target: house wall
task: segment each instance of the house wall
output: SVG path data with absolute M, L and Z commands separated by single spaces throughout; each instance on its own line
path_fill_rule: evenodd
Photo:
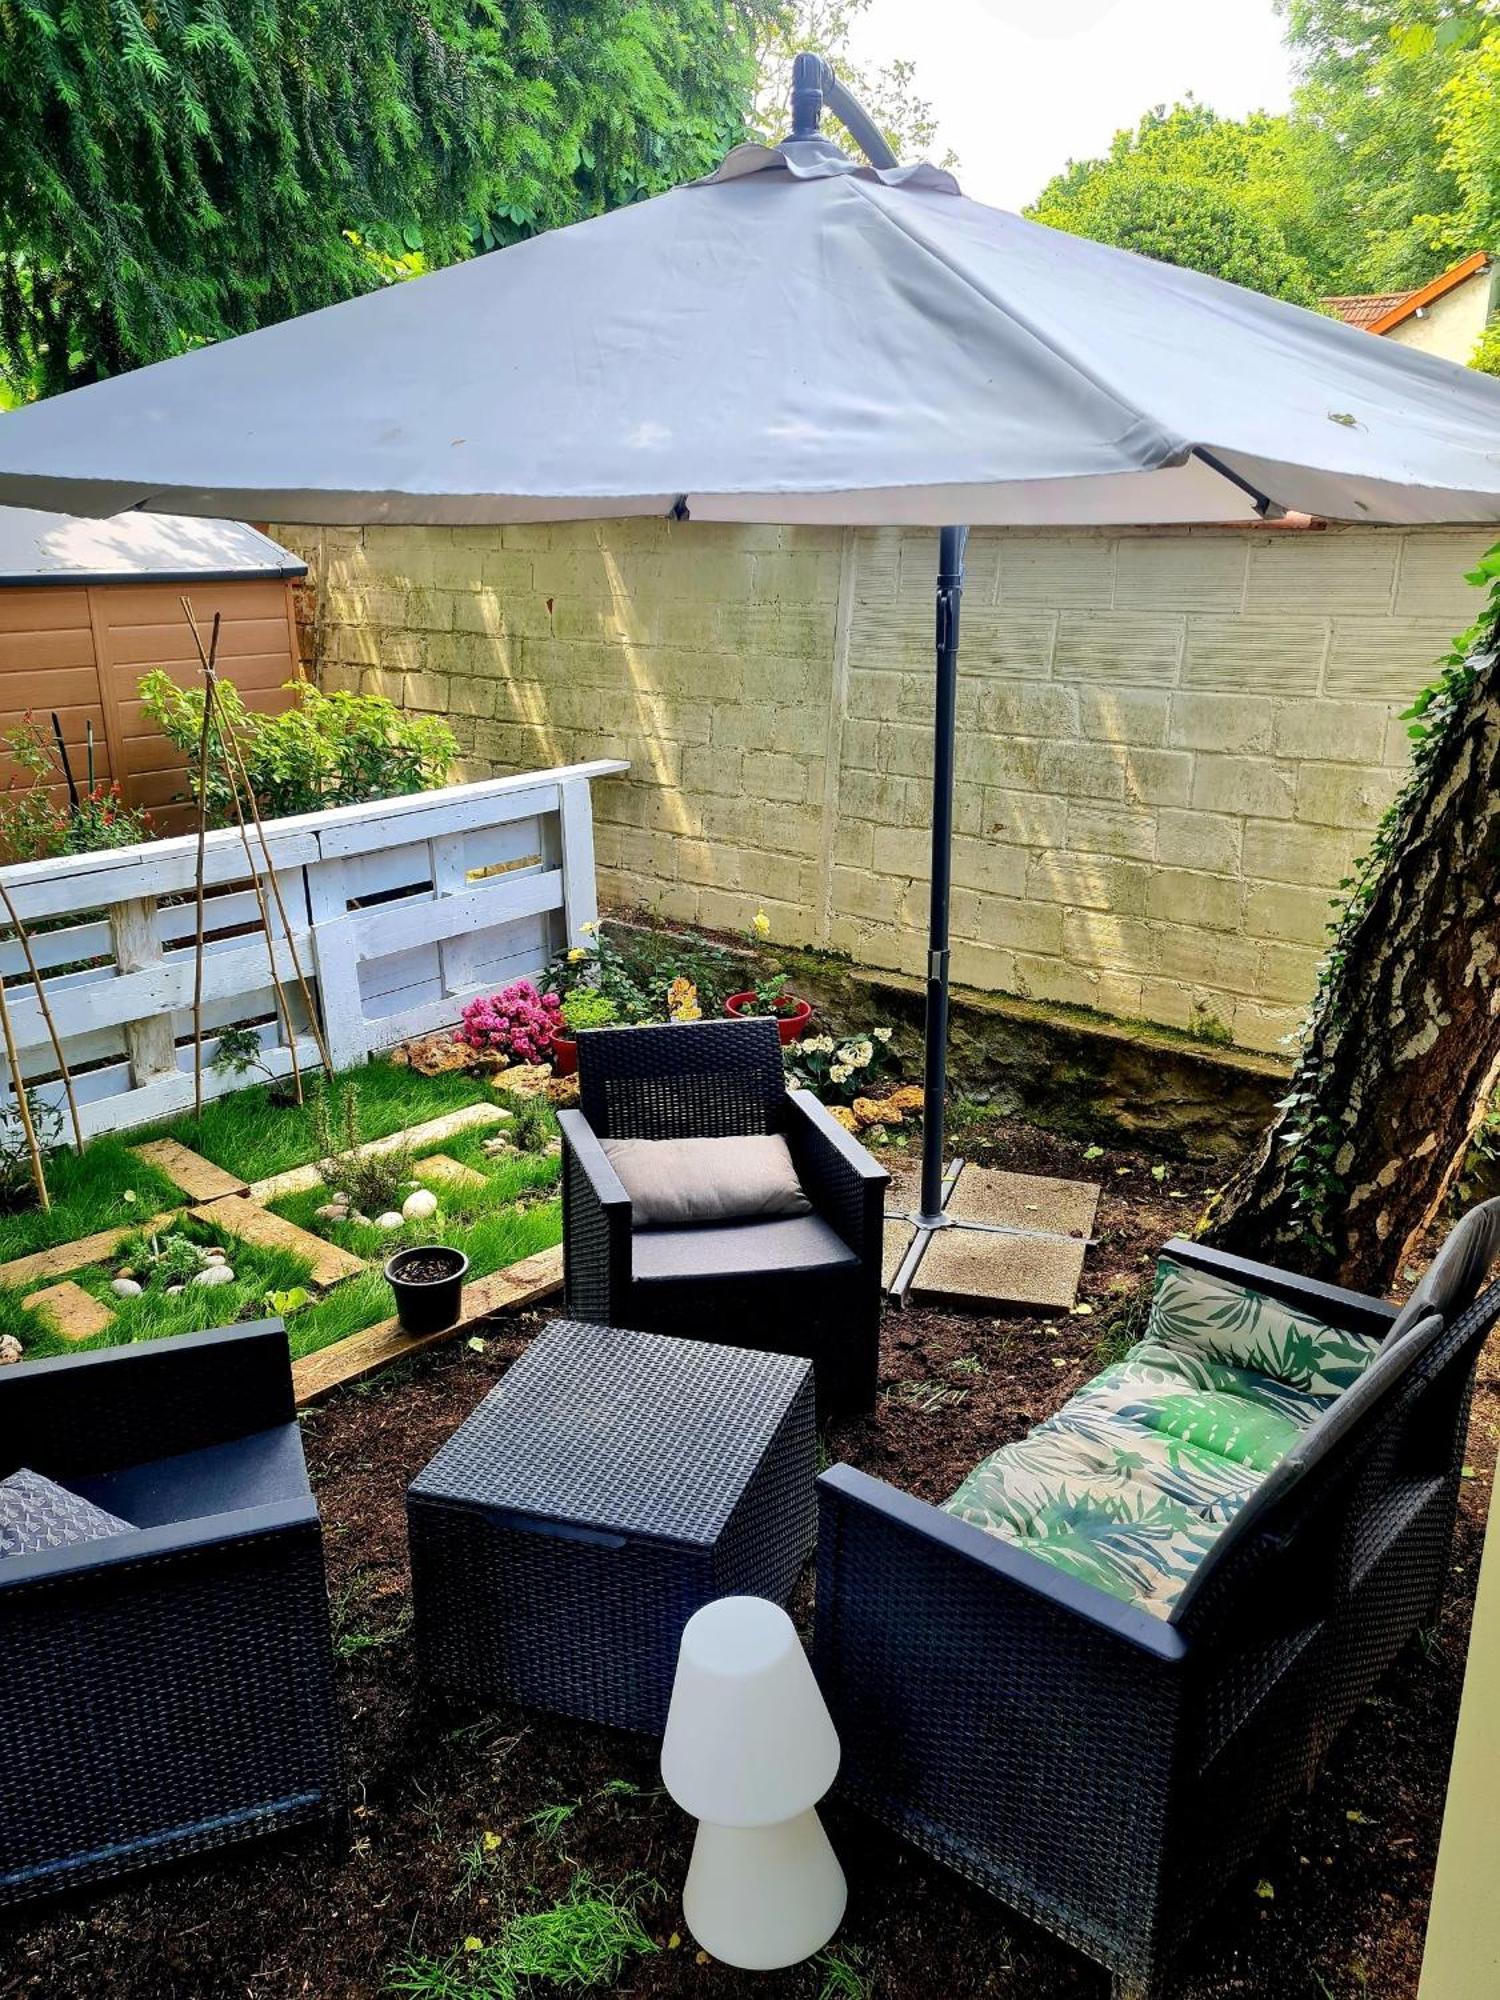
M 1421 315 L 1409 317 L 1382 337 L 1467 366 L 1473 357 L 1490 314 L 1496 290 L 1496 274 L 1493 268 L 1475 274 L 1424 309 Z
M 1484 531 L 1268 529 L 1127 532 L 979 531 L 971 540 L 964 606 L 953 921 L 955 978 L 976 987 L 1151 1021 L 1262 1050 L 1278 1048 L 1311 995 L 1329 898 L 1398 785 L 1408 746 L 1398 712 L 1432 676 L 1432 664 L 1478 607 L 1461 574 L 1492 539 Z M 310 561 L 303 648 L 330 687 L 364 687 L 453 722 L 469 776 L 613 754 L 631 759 L 630 776 L 595 791 L 601 895 L 685 921 L 735 929 L 764 906 L 785 941 L 822 945 L 875 968 L 920 971 L 926 922 L 935 534 L 721 526 L 654 520 L 484 529 L 273 529 Z

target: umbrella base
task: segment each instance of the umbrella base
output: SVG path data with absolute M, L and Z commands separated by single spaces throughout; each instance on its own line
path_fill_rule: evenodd
M 953 1161 L 943 1175 L 943 1213 L 932 1217 L 902 1203 L 900 1188 L 886 1217 L 886 1285 L 890 1301 L 903 1306 L 913 1296 L 972 1306 L 1062 1312 L 1074 1304 L 1085 1251 L 1090 1245 L 1099 1189 L 1093 1184 L 1013 1174 Z

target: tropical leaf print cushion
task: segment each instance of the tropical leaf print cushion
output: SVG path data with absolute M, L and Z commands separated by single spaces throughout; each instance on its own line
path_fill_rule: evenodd
M 1184 1586 L 1226 1523 L 1319 1415 L 1374 1359 L 1380 1344 L 1346 1332 L 1234 1283 L 1161 1259 L 1147 1337 L 1086 1385 L 1056 1415 L 976 1468 L 946 1504 L 948 1511 L 1114 1596 L 1169 1618 Z
M 1140 1357 L 1142 1347 L 1163 1347 L 1177 1354 L 1245 1370 L 1323 1398 L 1335 1396 L 1360 1376 L 1378 1351 L 1378 1341 L 1331 1326 L 1305 1310 L 1290 1306 L 1229 1278 L 1195 1270 L 1164 1256 L 1158 1261 L 1152 1306 L 1145 1340 L 1131 1354 Z

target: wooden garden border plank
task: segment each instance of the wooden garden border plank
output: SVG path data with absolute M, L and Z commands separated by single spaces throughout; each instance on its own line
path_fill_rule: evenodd
M 416 1148 L 437 1143 L 476 1126 L 487 1126 L 505 1122 L 509 1115 L 497 1105 L 473 1104 L 381 1138 L 363 1143 L 354 1150 L 358 1158 L 373 1158 L 405 1147 Z M 315 1164 L 307 1164 L 250 1184 L 249 1194 L 253 1199 L 262 1203 L 318 1187 L 322 1178 Z
M 296 1402 L 302 1407 L 391 1363 L 465 1333 L 497 1311 L 529 1305 L 559 1290 L 563 1281 L 562 1247 L 558 1245 L 465 1286 L 461 1320 L 437 1333 L 419 1336 L 406 1334 L 392 1317 L 294 1362 L 292 1371 Z
M 136 1156 L 161 1172 L 195 1202 L 208 1202 L 227 1195 L 244 1195 L 248 1193 L 247 1183 L 174 1139 L 164 1138 L 134 1146 L 130 1149 Z
M 24 1255 L 0 1266 L 0 1287 L 17 1287 L 52 1277 L 59 1277 L 89 1264 L 107 1260 L 126 1239 L 136 1232 L 148 1232 L 166 1227 L 182 1211 L 173 1210 L 111 1228 L 71 1242 Z
M 188 1211 L 193 1217 L 236 1238 L 262 1248 L 287 1251 L 310 1261 L 312 1282 L 323 1287 L 364 1272 L 365 1260 L 263 1208 L 259 1203 L 244 1195 L 228 1195 L 193 1207 Z

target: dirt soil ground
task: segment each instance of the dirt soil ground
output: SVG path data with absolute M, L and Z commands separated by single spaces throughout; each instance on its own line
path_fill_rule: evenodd
M 393 1964 L 412 1954 L 447 1954 L 469 1937 L 490 1939 L 513 1909 L 539 1909 L 565 1894 L 582 1869 L 600 1884 L 662 1884 L 639 1904 L 644 1925 L 660 1949 L 629 1962 L 612 1991 L 703 2000 L 1104 2000 L 1106 1976 L 950 1874 L 833 1807 L 828 1820 L 849 1872 L 852 1900 L 836 1958 L 778 1975 L 743 1976 L 703 1959 L 685 1932 L 678 1901 L 691 1829 L 660 1789 L 652 1743 L 519 1709 L 456 1717 L 433 1710 L 414 1683 L 403 1506 L 405 1485 L 543 1326 L 546 1315 L 496 1322 L 481 1351 L 461 1343 L 340 1394 L 306 1418 L 306 1447 L 326 1526 L 353 1811 L 351 1838 L 309 1837 L 138 1881 L 0 1929 L 0 1997 L 144 2000 L 363 2000 L 384 1990 Z M 1482 1360 L 1450 1594 L 1436 1645 L 1407 1658 L 1338 1744 L 1312 1799 L 1269 1843 L 1248 1878 L 1232 1883 L 1184 1968 L 1180 2000 L 1410 2000 L 1415 1993 L 1500 1410 L 1500 1353 L 1493 1344 Z M 1100 1181 L 1099 1241 L 1087 1258 L 1079 1313 L 1050 1322 L 914 1308 L 885 1321 L 882 1392 L 874 1414 L 831 1431 L 829 1452 L 933 1500 L 947 1495 L 974 1460 L 1056 1408 L 1122 1338 L 1121 1307 L 1166 1237 L 1189 1223 L 1206 1188 L 1203 1171 L 1112 1150 L 1089 1160 L 1081 1146 L 999 1120 L 962 1136 L 967 1154 L 998 1166 Z M 811 1614 L 807 1581 L 793 1609 Z

